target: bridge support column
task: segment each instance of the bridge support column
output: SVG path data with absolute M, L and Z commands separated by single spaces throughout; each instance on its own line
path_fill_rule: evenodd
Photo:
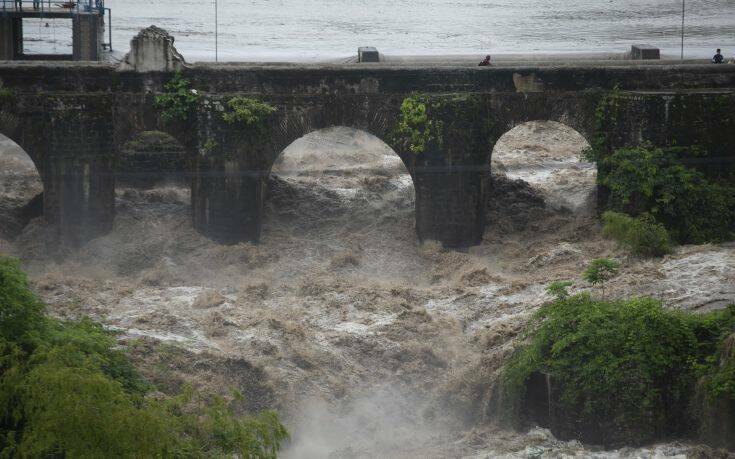
M 22 55 L 23 49 L 23 39 L 22 18 L 9 15 L 2 15 L 0 18 L 0 60 L 16 60 Z
M 105 234 L 112 229 L 114 218 L 114 179 L 110 158 L 86 157 L 58 157 L 49 159 L 44 192 L 44 214 L 47 221 L 56 227 L 60 244 L 69 247 L 78 247 L 90 240 Z
M 193 226 L 201 233 L 221 243 L 230 244 L 246 241 L 257 242 L 260 238 L 262 222 L 264 189 L 267 172 L 242 166 L 235 160 L 222 160 L 213 159 L 200 159 L 192 184 L 192 196 Z
M 78 61 L 96 61 L 100 60 L 102 52 L 102 45 L 104 41 L 104 19 L 102 15 L 95 13 L 83 13 L 74 15 L 72 20 L 73 36 L 73 60 Z
M 478 244 L 482 239 L 484 228 L 484 210 L 483 173 L 475 170 L 453 170 L 422 171 L 414 173 L 414 183 L 416 194 L 416 227 L 419 240 L 435 240 L 441 242 L 447 247 L 459 248 Z

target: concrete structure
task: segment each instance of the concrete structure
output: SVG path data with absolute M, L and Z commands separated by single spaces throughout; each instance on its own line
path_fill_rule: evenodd
M 649 45 L 641 44 L 631 45 L 631 59 L 636 60 L 656 60 L 660 59 L 660 52 L 659 48 Z
M 114 187 L 117 158 L 126 142 L 144 131 L 163 131 L 176 138 L 185 153 L 179 170 L 191 177 L 193 221 L 198 231 L 226 243 L 260 239 L 266 181 L 275 159 L 291 142 L 313 131 L 338 124 L 370 132 L 387 142 L 401 158 L 411 174 L 416 192 L 416 228 L 419 239 L 436 239 L 450 246 L 465 246 L 480 242 L 486 222 L 483 205 L 493 192 L 489 176 L 490 156 L 497 138 L 518 124 L 533 120 L 554 120 L 573 127 L 591 143 L 608 149 L 650 142 L 655 145 L 698 145 L 711 152 L 705 167 L 710 174 L 727 174 L 735 170 L 735 66 L 709 65 L 636 64 L 632 61 L 611 65 L 549 63 L 545 65 L 479 68 L 359 66 L 355 65 L 307 66 L 193 65 L 182 73 L 201 97 L 185 119 L 167 120 L 154 98 L 174 75 L 167 71 L 136 72 L 102 64 L 43 63 L 31 64 L 0 64 L 0 131 L 24 148 L 35 162 L 45 183 L 44 210 L 47 221 L 56 226 L 61 242 L 78 245 L 111 229 L 114 217 Z M 438 130 L 429 137 L 424 151 L 416 154 L 396 130 L 405 98 L 420 96 Z M 254 126 L 227 122 L 222 115 L 233 97 L 255 98 L 271 105 L 277 110 Z
M 119 70 L 124 71 L 128 70 L 140 72 L 150 72 L 154 71 L 171 72 L 179 71 L 183 69 L 185 65 L 184 58 L 179 54 L 174 45 L 175 39 L 164 30 L 155 26 L 151 26 L 144 29 L 131 40 L 130 46 L 130 50 L 121 62 Z
M 39 1 L 35 7 L 33 0 L 0 0 L 0 60 L 22 60 L 26 59 L 47 60 L 61 60 L 96 61 L 101 60 L 103 51 L 105 26 L 104 17 L 104 1 L 98 0 L 92 5 L 89 0 L 77 2 L 75 7 L 69 8 L 65 7 L 60 3 L 50 3 L 50 0 Z M 27 56 L 23 52 L 23 33 L 22 22 L 24 18 L 40 18 L 49 19 L 58 18 L 72 20 L 72 44 L 73 51 L 71 55 L 56 54 Z
M 371 62 L 380 62 L 380 56 L 378 50 L 374 47 L 358 47 L 358 62 L 362 63 Z

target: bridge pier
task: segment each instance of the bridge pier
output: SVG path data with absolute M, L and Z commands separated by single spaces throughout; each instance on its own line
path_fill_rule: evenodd
M 482 172 L 474 170 L 450 170 L 421 171 L 414 174 L 414 181 L 416 201 L 416 230 L 420 241 L 437 240 L 447 247 L 459 248 L 478 244 L 482 239 L 484 229 L 483 176 Z
M 23 38 L 22 17 L 6 15 L 0 15 L 0 60 L 16 60 L 23 54 Z
M 114 183 L 110 159 L 61 157 L 49 159 L 48 174 L 44 183 L 44 213 L 46 221 L 56 228 L 59 243 L 66 247 L 78 247 L 90 240 L 105 234 L 112 229 L 114 217 Z
M 215 241 L 226 244 L 234 244 L 245 241 L 258 242 L 261 234 L 263 207 L 267 172 L 245 167 L 236 160 L 221 160 L 211 159 L 200 159 L 192 184 L 192 201 L 193 223 L 196 230 Z

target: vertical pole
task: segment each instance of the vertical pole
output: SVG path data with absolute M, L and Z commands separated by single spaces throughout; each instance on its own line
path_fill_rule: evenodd
M 218 0 L 214 0 L 215 8 L 215 62 L 218 62 Z
M 108 37 L 109 44 L 108 42 L 109 47 L 109 51 L 112 52 L 112 26 L 111 9 L 109 8 L 105 8 L 108 12 Z
M 682 10 L 681 31 L 681 53 L 680 57 L 681 61 L 683 61 L 684 55 L 684 47 L 685 25 L 685 0 L 682 0 Z

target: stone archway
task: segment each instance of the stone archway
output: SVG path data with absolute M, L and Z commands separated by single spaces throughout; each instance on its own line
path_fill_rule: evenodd
M 11 238 L 17 236 L 31 219 L 43 215 L 44 185 L 40 171 L 35 162 L 23 148 L 7 136 L 0 134 L 0 212 L 3 216 L 0 220 L 0 237 Z
M 363 224 L 371 227 L 383 218 L 403 219 L 410 220 L 409 226 L 414 229 L 415 192 L 412 178 L 401 157 L 387 144 L 367 131 L 343 126 L 334 126 L 313 131 L 295 140 L 279 154 L 266 179 L 266 192 L 264 196 L 268 218 L 266 227 L 279 224 L 287 226 L 297 223 L 305 230 L 319 227 L 323 223 L 327 226 L 334 226 L 339 221 L 345 228 L 354 227 L 355 232 L 361 232 L 361 225 L 357 221 L 364 217 Z
M 583 159 L 583 151 L 591 146 L 584 136 L 568 125 L 554 121 L 536 120 L 517 125 L 502 135 L 494 145 L 491 157 L 491 170 L 495 176 L 503 176 L 510 180 L 521 180 L 538 193 L 548 205 L 554 208 L 565 208 L 574 212 L 589 210 L 594 206 L 594 198 L 596 194 L 596 165 Z

